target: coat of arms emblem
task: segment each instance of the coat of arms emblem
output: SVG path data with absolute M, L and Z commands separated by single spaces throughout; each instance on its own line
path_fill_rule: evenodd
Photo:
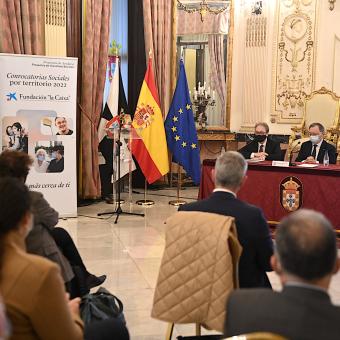
M 150 125 L 153 121 L 154 112 L 153 108 L 149 105 L 145 105 L 143 104 L 140 106 L 138 106 L 134 117 L 134 121 L 135 121 L 139 129 L 144 129 Z
M 290 212 L 297 210 L 301 207 L 302 203 L 302 184 L 298 178 L 291 176 L 287 177 L 283 180 L 282 181 L 280 185 L 280 200 L 282 207 L 286 210 Z

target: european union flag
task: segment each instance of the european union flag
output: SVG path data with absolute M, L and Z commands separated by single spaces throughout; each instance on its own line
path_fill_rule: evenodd
M 169 111 L 169 112 L 165 121 L 165 127 L 168 146 L 172 153 L 172 158 L 173 162 L 180 164 L 185 170 L 187 174 L 191 177 L 195 184 L 200 184 L 200 152 L 198 146 L 197 132 L 196 130 L 192 108 L 184 65 L 181 59 L 178 79 L 175 91 Z

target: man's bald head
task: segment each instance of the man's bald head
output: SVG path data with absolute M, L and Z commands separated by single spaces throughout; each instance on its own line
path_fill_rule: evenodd
M 331 224 L 322 214 L 311 210 L 303 209 L 291 214 L 281 222 L 276 235 L 276 240 L 277 254 L 282 267 L 283 271 L 308 281 L 322 278 L 332 273 L 336 264 L 337 256 L 337 252 L 336 237 Z

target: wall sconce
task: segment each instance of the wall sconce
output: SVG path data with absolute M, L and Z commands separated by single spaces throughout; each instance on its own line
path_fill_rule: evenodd
M 334 8 L 336 0 L 328 0 L 329 2 L 329 8 L 331 11 L 335 9 Z

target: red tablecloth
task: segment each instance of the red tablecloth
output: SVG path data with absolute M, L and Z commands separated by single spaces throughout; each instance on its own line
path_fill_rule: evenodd
M 300 193 L 302 197 L 302 201 L 301 208 L 307 208 L 316 210 L 322 212 L 332 223 L 336 229 L 340 229 L 340 166 L 336 165 L 329 165 L 327 168 L 322 165 L 315 168 L 303 168 L 295 166 L 287 168 L 283 167 L 275 167 L 271 166 L 271 162 L 265 162 L 257 163 L 250 163 L 247 174 L 247 179 L 244 185 L 238 194 L 238 198 L 256 206 L 261 207 L 268 221 L 276 223 L 289 213 L 281 204 L 282 187 L 281 186 L 282 181 L 291 176 L 296 178 L 302 183 L 302 189 Z M 215 160 L 203 160 L 202 175 L 199 196 L 199 200 L 209 196 L 214 188 L 214 184 L 212 176 L 212 170 L 215 165 Z

